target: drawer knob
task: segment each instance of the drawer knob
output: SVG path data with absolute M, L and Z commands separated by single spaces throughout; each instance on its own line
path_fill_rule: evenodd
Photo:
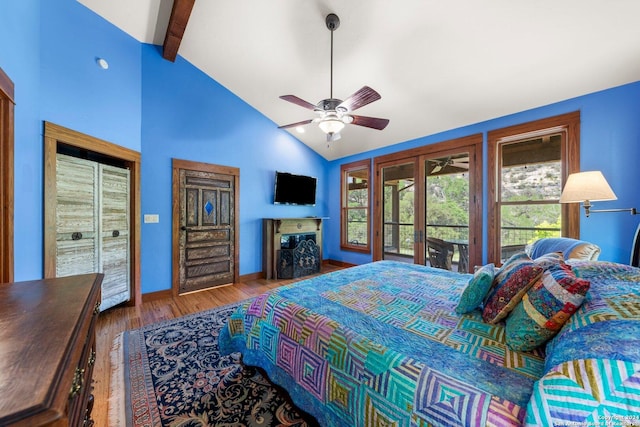
M 71 399 L 77 396 L 80 392 L 82 388 L 84 379 L 84 375 L 85 369 L 76 368 L 72 385 L 70 391 L 69 399 Z

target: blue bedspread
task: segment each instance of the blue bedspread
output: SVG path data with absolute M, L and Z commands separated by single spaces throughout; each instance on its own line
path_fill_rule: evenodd
M 316 417 L 322 426 L 361 426 L 384 425 L 413 426 L 491 426 L 521 425 L 534 383 L 544 372 L 544 353 L 541 349 L 525 353 L 512 351 L 505 345 L 503 324 L 491 325 L 483 323 L 479 309 L 463 316 L 453 311 L 470 276 L 422 266 L 386 261 L 381 261 L 320 276 L 271 291 L 244 305 L 233 315 L 219 343 L 224 352 L 241 351 L 245 363 L 264 368 L 271 379 L 288 390 L 296 404 Z

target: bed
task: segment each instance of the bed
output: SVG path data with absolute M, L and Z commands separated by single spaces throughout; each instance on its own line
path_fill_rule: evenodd
M 640 425 L 640 269 L 602 261 L 567 262 L 574 273 L 591 284 L 582 304 L 544 344 L 525 351 L 513 350 L 506 338 L 510 316 L 490 324 L 484 318 L 484 306 L 459 314 L 456 310 L 469 283 L 476 276 L 416 265 L 387 261 L 379 261 L 319 276 L 273 290 L 243 304 L 231 317 L 219 340 L 222 352 L 242 352 L 243 363 L 263 368 L 271 380 L 285 388 L 297 405 L 313 415 L 322 426 L 484 426 L 559 425 L 574 422 L 586 425 Z M 533 287 L 519 298 L 527 300 Z

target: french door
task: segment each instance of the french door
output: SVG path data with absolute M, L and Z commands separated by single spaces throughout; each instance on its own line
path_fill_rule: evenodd
M 415 159 L 403 159 L 379 165 L 379 170 L 375 173 L 381 177 L 381 184 L 375 187 L 381 191 L 376 198 L 382 196 L 380 201 L 376 203 L 376 210 L 381 209 L 382 220 L 381 227 L 377 227 L 376 234 L 381 236 L 382 251 L 380 251 L 381 259 L 394 260 L 414 263 L 420 262 L 419 228 L 416 216 L 417 207 L 416 184 L 418 165 Z
M 425 147 L 375 159 L 374 260 L 384 259 L 415 263 L 466 273 L 473 271 L 473 266 L 481 263 L 481 181 L 481 136 L 475 136 L 473 140 L 466 138 Z

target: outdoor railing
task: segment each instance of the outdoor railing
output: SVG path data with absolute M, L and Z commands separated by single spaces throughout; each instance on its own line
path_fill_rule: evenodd
M 413 255 L 414 249 L 414 225 L 411 223 L 402 223 L 386 222 L 384 225 L 384 236 L 385 252 L 402 255 Z M 501 244 L 505 249 L 510 248 L 524 248 L 525 245 L 543 237 L 558 237 L 562 234 L 560 228 L 544 227 L 502 227 Z M 463 225 L 426 224 L 429 236 L 447 241 L 459 241 L 468 240 L 468 226 Z

